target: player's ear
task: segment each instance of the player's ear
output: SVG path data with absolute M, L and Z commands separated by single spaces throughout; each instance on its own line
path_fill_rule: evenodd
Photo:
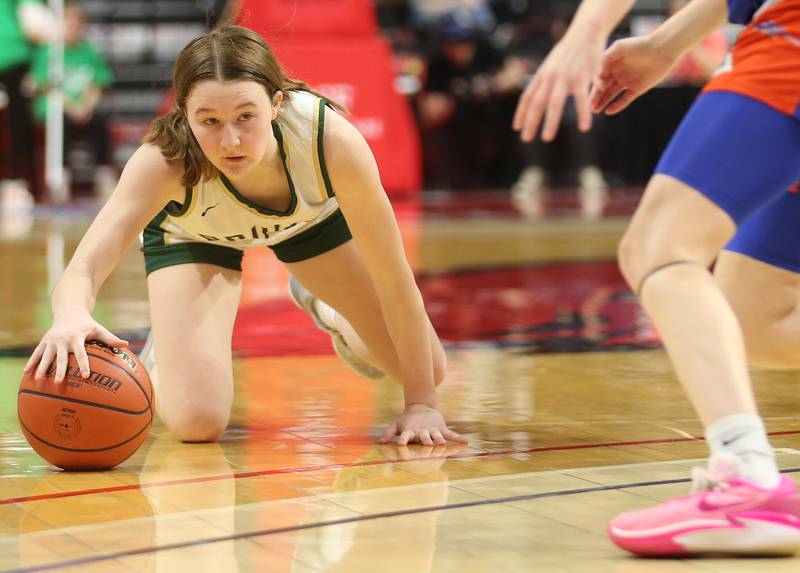
M 273 95 L 272 102 L 272 120 L 275 120 L 283 100 L 283 92 L 279 90 Z

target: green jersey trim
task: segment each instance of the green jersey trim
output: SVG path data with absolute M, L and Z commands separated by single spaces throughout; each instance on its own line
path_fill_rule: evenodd
M 220 179 L 227 190 L 242 204 L 252 210 L 264 215 L 287 217 L 293 215 L 296 210 L 298 203 L 297 196 L 293 181 L 286 162 L 286 153 L 284 145 L 283 138 L 280 128 L 276 121 L 272 121 L 272 126 L 273 132 L 278 144 L 280 153 L 281 160 L 290 190 L 291 197 L 289 208 L 285 211 L 273 210 L 259 205 L 243 196 L 238 191 L 233 184 L 224 174 L 220 173 Z
M 326 99 L 320 98 L 318 105 L 318 121 L 317 144 L 317 149 L 318 153 L 320 170 L 325 186 L 328 198 L 332 198 L 335 196 L 326 165 L 324 154 L 324 144 L 323 146 L 325 108 L 328 103 Z
M 194 191 L 192 187 L 185 187 L 185 198 L 182 204 L 175 201 L 170 201 L 164 209 L 164 210 L 170 217 L 179 218 L 187 214 L 191 207 L 194 194 Z
M 168 216 L 165 208 L 147 225 L 143 231 L 142 238 L 142 251 L 150 248 L 163 247 L 165 244 L 165 232 L 160 226 Z

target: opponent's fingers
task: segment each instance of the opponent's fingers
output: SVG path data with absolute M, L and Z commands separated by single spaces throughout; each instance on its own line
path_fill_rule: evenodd
M 402 432 L 398 441 L 398 445 L 403 446 L 408 445 L 409 441 L 413 439 L 416 433 L 412 430 L 406 430 Z
M 77 336 L 71 340 L 71 350 L 74 355 L 79 366 L 82 378 L 87 379 L 90 374 L 90 369 L 87 352 L 86 351 L 83 337 Z
M 40 381 L 44 379 L 49 368 L 56 354 L 56 346 L 52 343 L 45 343 L 45 345 L 42 356 L 35 374 L 35 378 Z
M 524 120 L 527 114 L 528 108 L 539 87 L 541 75 L 537 73 L 531 80 L 523 92 L 517 105 L 512 123 L 512 128 L 516 131 L 520 131 L 524 126 Z
M 606 115 L 613 115 L 618 113 L 627 107 L 639 94 L 636 93 L 630 90 L 625 90 L 618 98 L 614 100 L 606 107 L 605 112 Z
M 432 446 L 433 444 L 429 431 L 424 429 L 417 432 L 417 437 L 420 443 L 426 446 Z
M 69 349 L 66 343 L 62 342 L 58 342 L 56 346 L 57 350 L 56 361 L 55 383 L 61 383 L 64 379 L 68 365 Z
M 538 131 L 550 94 L 551 87 L 550 82 L 543 82 L 538 88 L 527 106 L 523 120 L 521 138 L 524 142 L 529 142 L 534 139 Z
M 430 435 L 436 445 L 442 445 L 446 444 L 446 441 L 442 434 L 438 429 L 434 429 L 434 430 L 430 432 Z
M 560 123 L 566 99 L 568 96 L 568 92 L 564 83 L 560 81 L 552 90 L 547 106 L 545 118 L 541 136 L 542 140 L 548 142 L 554 139 Z
M 24 372 L 29 372 L 41 359 L 44 352 L 45 346 L 46 346 L 44 342 L 40 342 L 34 350 L 32 354 L 29 358 L 24 368 Z
M 468 442 L 468 438 L 460 434 L 449 429 L 446 429 L 442 432 L 444 437 L 448 440 L 457 442 L 466 443 Z
M 591 128 L 592 120 L 592 113 L 589 98 L 588 88 L 579 86 L 574 92 L 573 95 L 578 118 L 578 127 L 580 131 L 587 132 Z
M 390 442 L 397 433 L 398 427 L 397 422 L 393 422 L 384 432 L 379 439 L 379 443 L 386 443 Z
M 592 93 L 590 96 L 591 103 L 593 111 L 597 113 L 603 111 L 606 106 L 624 91 L 624 87 L 616 81 L 612 81 L 603 89 Z

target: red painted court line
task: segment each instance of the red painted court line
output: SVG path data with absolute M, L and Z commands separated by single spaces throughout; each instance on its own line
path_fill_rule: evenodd
M 87 495 L 99 493 L 109 493 L 206 482 L 293 473 L 302 473 L 389 464 L 395 464 L 418 461 L 413 459 L 381 460 L 374 460 L 359 462 L 250 471 L 219 475 L 154 482 L 60 492 L 14 498 L 0 499 L 0 505 Z M 689 438 L 664 438 L 660 439 L 582 444 L 482 452 L 468 452 L 443 456 L 426 458 L 430 460 L 439 459 L 459 459 L 489 457 L 541 452 L 617 447 L 698 441 L 704 441 L 703 437 L 694 436 Z M 800 430 L 770 432 L 768 436 L 794 435 L 800 434 Z

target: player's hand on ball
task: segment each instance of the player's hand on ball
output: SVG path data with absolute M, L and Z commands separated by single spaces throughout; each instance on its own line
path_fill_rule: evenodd
M 443 445 L 450 441 L 466 443 L 467 438 L 449 429 L 442 415 L 437 409 L 421 404 L 413 404 L 406 407 L 398 419 L 390 425 L 380 438 L 379 443 L 389 443 L 395 436 L 399 436 L 397 444 L 402 446 L 416 442 L 426 445 Z
M 54 360 L 56 364 L 55 383 L 61 383 L 65 379 L 69 353 L 74 353 L 83 378 L 87 378 L 90 374 L 89 362 L 84 345 L 87 340 L 98 340 L 112 347 L 125 348 L 129 342 L 120 339 L 94 320 L 87 312 L 74 312 L 56 317 L 52 326 L 43 337 L 26 364 L 24 370 L 27 373 L 38 365 L 35 375 L 36 380 L 43 380 Z

